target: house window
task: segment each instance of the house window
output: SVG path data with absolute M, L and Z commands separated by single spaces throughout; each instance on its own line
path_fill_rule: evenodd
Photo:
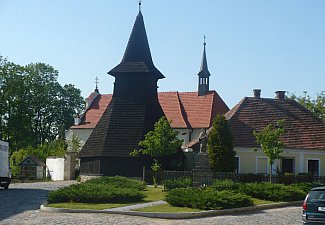
M 282 172 L 285 173 L 294 173 L 294 159 L 292 158 L 283 158 L 282 161 Z
M 308 162 L 307 166 L 308 170 L 308 174 L 310 174 L 314 176 L 319 176 L 319 159 L 308 159 Z
M 267 162 L 267 158 L 257 158 L 256 163 L 256 173 L 259 174 L 257 173 L 262 174 L 267 174 L 267 166 L 268 166 Z

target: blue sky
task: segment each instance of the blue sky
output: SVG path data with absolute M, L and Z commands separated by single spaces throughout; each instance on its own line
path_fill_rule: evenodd
M 171 1 L 163 0 L 143 0 L 142 9 L 152 55 L 155 65 L 166 77 L 158 83 L 159 91 L 197 91 L 197 74 L 200 68 L 203 46 L 203 35 L 207 35 L 207 52 L 208 64 L 211 75 L 210 88 L 216 90 L 231 108 L 245 96 L 251 96 L 254 88 L 262 88 L 262 97 L 274 98 L 276 90 L 284 90 L 301 95 L 306 91 L 312 96 L 325 90 L 325 0 L 204 0 L 200 1 L 184 0 Z M 7 57 L 11 61 L 23 65 L 33 62 L 44 62 L 59 70 L 59 80 L 61 84 L 70 83 L 82 90 L 82 94 L 85 98 L 95 87 L 95 76 L 99 78 L 99 89 L 101 93 L 112 93 L 114 79 L 106 73 L 121 61 L 138 9 L 137 0 L 98 0 L 94 1 L 86 0 L 0 0 L 0 55 Z

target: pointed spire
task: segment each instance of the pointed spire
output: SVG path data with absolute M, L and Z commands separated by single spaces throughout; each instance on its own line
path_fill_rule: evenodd
M 97 93 L 99 93 L 98 85 L 99 81 L 98 77 L 96 75 L 95 82 L 96 86 L 95 91 Z
M 206 37 L 204 34 L 204 41 L 203 46 L 204 46 L 202 59 L 201 66 L 200 70 L 198 74 L 199 79 L 197 80 L 199 81 L 198 86 L 198 94 L 199 96 L 206 95 L 209 91 L 209 79 L 210 73 L 208 69 L 206 53 Z
M 204 34 L 204 44 L 203 42 L 204 47 L 202 59 L 201 66 L 200 70 L 198 74 L 200 77 L 204 77 L 206 78 L 210 76 L 210 72 L 209 72 L 207 63 L 206 50 L 206 37 Z
M 139 7 L 139 13 L 141 11 L 141 7 L 142 1 L 140 0 L 138 1 Z
M 141 10 L 141 1 L 139 1 L 139 12 L 136 18 L 129 40 L 123 57 L 121 63 L 108 72 L 110 75 L 115 76 L 120 73 L 151 73 L 159 79 L 165 78 L 163 74 L 154 66 L 152 59 L 149 45 L 145 28 L 143 17 Z

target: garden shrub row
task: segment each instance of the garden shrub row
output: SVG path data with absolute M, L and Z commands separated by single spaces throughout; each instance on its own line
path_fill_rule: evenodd
M 239 192 L 244 193 L 255 198 L 274 201 L 288 201 L 303 200 L 306 196 L 305 192 L 297 187 L 291 186 L 287 186 L 282 184 L 264 183 L 245 183 L 247 184 L 240 185 L 239 188 Z
M 192 178 L 190 177 L 183 177 L 179 178 L 169 179 L 165 180 L 164 184 L 164 188 L 167 190 L 171 190 L 177 188 L 182 188 L 191 187 L 192 185 Z
M 169 191 L 166 195 L 166 201 L 170 204 L 174 206 L 196 208 L 204 210 L 208 210 L 223 209 L 241 207 L 253 205 L 253 202 L 251 198 L 245 194 L 227 190 L 221 191 L 211 188 L 202 189 L 194 188 L 177 188 Z
M 257 183 L 237 183 L 231 180 L 223 180 L 225 181 L 216 180 L 211 187 L 217 190 L 231 190 L 242 193 L 246 194 L 255 198 L 266 200 L 277 201 L 289 201 L 302 200 L 305 196 L 311 186 L 306 183 L 304 183 L 293 185 L 276 184 L 267 182 Z
M 49 193 L 48 199 L 48 203 L 74 202 L 87 203 L 126 203 L 139 202 L 145 197 L 143 192 L 145 185 L 143 182 L 129 179 L 122 177 L 104 177 L 96 179 L 90 180 L 84 183 L 76 184 L 54 191 Z
M 229 180 L 215 180 L 212 186 L 204 189 L 194 188 L 177 188 L 169 191 L 166 196 L 166 201 L 170 204 L 174 206 L 196 208 L 207 210 L 214 209 L 220 209 L 240 207 L 252 205 L 253 203 L 251 197 L 255 198 L 274 201 L 288 201 L 303 200 L 307 191 L 311 188 L 312 184 L 305 183 L 290 185 L 277 184 L 265 182 L 266 183 L 240 183 Z
M 90 179 L 84 183 L 99 184 L 109 185 L 110 187 L 123 188 L 128 188 L 140 190 L 144 190 L 146 187 L 146 183 L 142 181 L 128 178 L 120 176 L 108 177 L 104 176 L 106 177 L 94 178 L 96 179 Z

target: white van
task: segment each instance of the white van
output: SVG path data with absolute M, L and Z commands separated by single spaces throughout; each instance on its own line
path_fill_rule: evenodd
M 0 187 L 5 187 L 3 188 L 8 189 L 9 185 L 11 181 L 11 177 L 9 159 L 9 143 L 0 140 Z

